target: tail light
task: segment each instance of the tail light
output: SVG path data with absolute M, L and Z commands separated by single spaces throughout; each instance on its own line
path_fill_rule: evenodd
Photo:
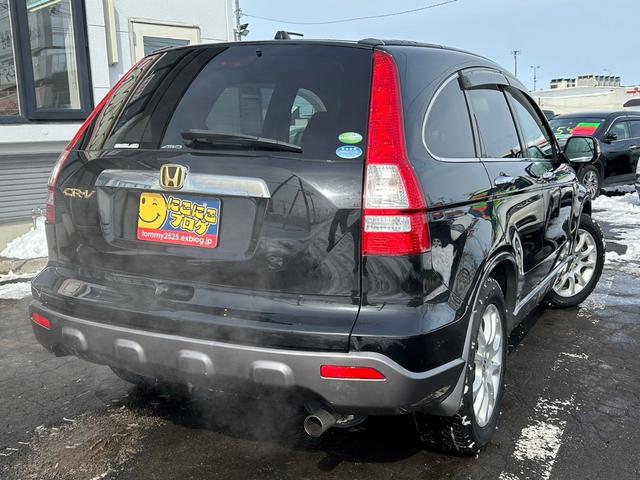
M 33 322 L 45 329 L 50 330 L 51 330 L 51 323 L 49 319 L 42 315 L 38 313 L 34 312 L 31 317 Z
M 58 158 L 53 168 L 48 180 L 48 191 L 46 209 L 46 223 L 55 223 L 56 218 L 55 211 L 55 194 L 59 175 L 67 160 L 71 151 L 77 147 L 87 130 L 110 100 L 119 87 L 129 78 L 135 69 L 139 67 L 142 63 L 149 60 L 148 56 L 135 64 L 114 86 L 99 103 L 90 114 L 65 149 Z
M 361 380 L 385 380 L 386 378 L 381 372 L 371 367 L 346 366 L 328 365 L 321 365 L 321 378 L 334 379 Z
M 426 217 L 426 203 L 416 175 L 409 161 L 406 147 L 401 94 L 397 68 L 391 55 L 381 51 L 374 51 L 373 64 L 373 73 L 364 192 L 363 243 L 363 255 L 386 255 L 393 256 L 422 254 L 430 249 L 430 239 Z

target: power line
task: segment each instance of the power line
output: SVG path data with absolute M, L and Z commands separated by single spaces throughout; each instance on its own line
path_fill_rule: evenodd
M 267 21 L 286 24 L 299 25 L 322 25 L 342 23 L 364 20 L 381 18 L 393 16 L 397 16 L 426 10 L 453 3 L 459 0 L 448 0 L 438 3 L 429 5 L 413 9 L 385 14 L 358 17 L 318 22 L 307 22 L 291 21 L 260 16 L 243 13 L 241 14 L 244 16 Z

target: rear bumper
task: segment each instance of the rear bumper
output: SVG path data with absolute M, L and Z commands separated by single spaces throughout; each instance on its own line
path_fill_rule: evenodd
M 32 301 L 29 314 L 37 312 L 51 320 L 51 329 L 47 330 L 32 322 L 36 338 L 46 348 L 59 354 L 73 354 L 90 361 L 126 369 L 142 375 L 206 387 L 224 388 L 225 380 L 230 378 L 242 381 L 258 390 L 262 387 L 279 387 L 297 389 L 328 404 L 340 413 L 367 414 L 394 414 L 425 410 L 445 399 L 460 378 L 465 362 L 462 357 L 425 372 L 411 372 L 382 354 L 365 352 L 334 353 L 266 348 L 204 340 L 98 323 L 53 311 L 37 301 Z M 340 380 L 321 378 L 320 365 L 343 365 L 375 368 L 385 376 L 385 380 Z

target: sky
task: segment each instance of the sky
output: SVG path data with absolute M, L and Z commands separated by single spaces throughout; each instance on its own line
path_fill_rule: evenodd
M 486 56 L 514 72 L 514 61 L 511 51 L 520 50 L 518 58 L 518 77 L 528 88 L 533 89 L 533 66 L 538 66 L 538 89 L 547 88 L 552 78 L 574 77 L 584 74 L 621 75 L 623 85 L 640 85 L 640 27 L 637 0 L 489 0 L 458 0 L 453 3 L 420 12 L 390 17 L 326 25 L 299 25 L 274 22 L 243 16 L 242 23 L 249 23 L 249 40 L 272 39 L 277 29 L 303 33 L 306 38 L 331 38 L 357 40 L 368 37 L 410 40 L 441 44 L 461 48 Z M 244 14 L 275 18 L 290 21 L 325 21 L 402 11 L 437 3 L 444 0 L 403 0 L 389 1 L 353 0 L 240 0 L 240 7 Z

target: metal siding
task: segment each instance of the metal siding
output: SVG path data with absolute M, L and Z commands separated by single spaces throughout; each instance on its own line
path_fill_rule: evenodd
M 47 188 L 47 182 L 49 174 L 57 157 L 55 153 L 46 154 L 20 155 L 8 155 L 0 156 L 0 224 L 30 218 L 35 207 L 40 207 L 44 210 L 46 204 Z

